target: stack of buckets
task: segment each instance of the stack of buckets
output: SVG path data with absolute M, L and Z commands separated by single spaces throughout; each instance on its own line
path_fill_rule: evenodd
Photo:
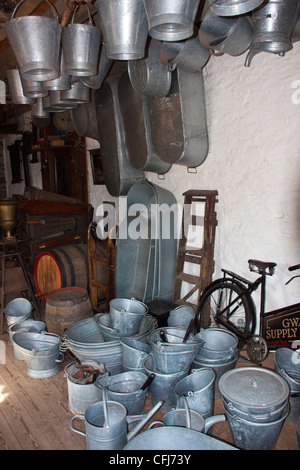
M 219 387 L 222 397 L 223 404 L 232 435 L 234 445 L 243 450 L 274 450 L 284 422 L 289 412 L 289 387 L 286 381 L 277 373 L 267 369 L 255 367 L 244 367 L 228 371 L 220 378 Z
M 160 411 L 166 412 L 176 407 L 176 396 L 174 388 L 177 382 L 188 375 L 192 363 L 200 346 L 200 342 L 194 340 L 194 336 L 191 332 L 187 340 L 183 343 L 186 332 L 186 328 L 177 327 L 165 327 L 154 330 L 150 335 L 149 340 L 151 351 L 144 361 L 143 365 L 147 375 L 154 374 L 155 378 L 151 384 L 149 390 L 151 394 L 153 405 L 161 400 L 165 401 Z
M 218 399 L 221 397 L 218 384 L 221 376 L 226 372 L 234 368 L 238 359 L 238 351 L 237 347 L 238 341 L 237 336 L 227 330 L 220 328 L 209 328 L 205 329 L 200 329 L 200 332 L 195 336 L 195 340 L 199 339 L 201 344 L 192 365 L 194 369 L 211 367 L 216 372 L 215 389 L 215 398 Z
M 289 403 L 290 405 L 290 411 L 286 421 L 296 423 L 300 416 L 300 353 L 291 349 L 287 348 L 280 348 L 276 350 L 275 357 L 275 371 L 285 379 L 289 385 L 290 391 Z

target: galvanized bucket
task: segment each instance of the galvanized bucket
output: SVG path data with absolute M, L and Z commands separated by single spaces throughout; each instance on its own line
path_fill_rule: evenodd
M 109 306 L 109 311 L 110 321 L 111 327 L 120 333 L 132 335 L 136 334 L 139 330 L 143 319 L 148 312 L 148 308 L 146 304 L 133 298 L 129 299 L 115 298 L 110 301 Z
M 188 370 L 196 357 L 199 346 L 199 344 L 192 345 L 188 343 L 183 344 L 179 344 L 161 343 L 152 344 L 151 354 L 153 359 L 153 363 L 155 368 L 158 372 L 167 373 L 176 373 L 176 372 Z
M 191 374 L 181 379 L 175 386 L 175 391 L 177 406 L 182 408 L 185 400 L 190 410 L 194 410 L 200 414 L 205 418 L 210 416 L 213 414 L 214 404 L 214 389 L 216 374 L 212 368 L 206 367 L 200 368 L 202 369 L 193 370 Z
M 43 88 L 43 83 L 38 81 L 28 80 L 25 79 L 21 77 L 21 80 L 23 88 L 24 95 L 29 98 L 35 99 L 36 98 L 40 98 L 48 95 L 48 91 Z
M 144 0 L 148 21 L 149 36 L 164 41 L 180 41 L 192 36 L 194 29 L 194 23 L 200 1 L 201 0 L 164 0 L 163 2 L 160 0 Z
M 15 298 L 9 302 L 6 306 L 4 310 L 6 318 L 7 324 L 9 326 L 13 324 L 27 319 L 32 318 L 32 312 L 33 308 L 31 302 L 24 298 Z
M 97 0 L 95 4 L 97 9 L 106 44 L 108 58 L 115 60 L 133 60 L 140 59 L 144 57 L 146 41 L 148 36 L 147 19 L 144 2 L 139 0 Z
M 61 51 L 60 66 L 60 74 L 58 78 L 52 80 L 44 81 L 43 84 L 43 88 L 47 90 L 51 90 L 60 91 L 67 90 L 71 88 L 71 76 L 65 71 L 64 56 L 63 51 Z
M 44 16 L 31 16 L 14 18 L 15 12 L 25 0 L 21 0 L 14 9 L 11 19 L 5 24 L 4 29 L 17 61 L 22 77 L 29 80 L 42 81 L 54 79 L 59 76 L 60 60 L 60 47 L 62 31 L 62 27 L 58 21 L 58 15 L 54 5 L 47 0 L 46 1 L 50 6 L 55 20 Z
M 199 38 L 202 45 L 215 51 L 218 53 L 226 53 L 233 56 L 238 56 L 247 50 L 252 42 L 254 35 L 252 22 L 248 16 L 226 17 L 217 16 L 210 10 L 208 10 L 204 17 L 199 30 Z
M 90 88 L 85 85 L 80 81 L 77 81 L 72 83 L 72 79 L 71 82 L 71 88 L 67 90 L 64 90 L 60 92 L 60 96 L 61 100 L 71 103 L 77 103 L 75 104 L 84 103 L 88 103 L 90 100 L 90 92 L 91 92 Z
M 83 76 L 79 78 L 84 84 L 92 89 L 99 89 L 113 64 L 113 60 L 107 57 L 107 49 L 105 44 L 101 45 L 100 57 L 98 65 L 98 70 L 96 75 L 90 76 Z
M 128 338 L 121 338 L 120 342 L 122 350 L 122 358 L 124 371 L 129 371 L 133 370 L 144 371 L 144 367 L 143 364 L 145 359 L 149 356 L 151 349 L 150 345 L 146 343 L 140 341 L 136 339 L 127 337 Z
M 46 323 L 42 321 L 39 321 L 31 319 L 26 319 L 28 320 L 23 320 L 19 322 L 11 324 L 8 328 L 7 330 L 9 335 L 9 340 L 10 344 L 13 344 L 12 338 L 15 333 L 19 331 L 29 331 L 39 333 L 45 330 L 46 328 Z
M 290 407 L 290 411 L 286 421 L 296 423 L 300 414 L 300 355 L 299 353 L 288 348 L 278 348 L 275 353 L 275 371 L 288 383 L 290 390 L 290 395 L 289 399 Z
M 282 417 L 276 421 L 266 422 L 255 422 L 243 419 L 239 416 L 234 415 L 225 410 L 232 436 L 234 445 L 243 450 L 274 450 L 280 433 L 284 422 L 289 412 L 289 405 L 287 404 Z
M 116 375 L 97 378 L 95 385 L 102 390 L 105 386 L 107 389 L 107 399 L 113 401 L 123 404 L 126 409 L 128 415 L 135 415 L 143 413 L 145 402 L 148 392 L 148 388 L 142 389 L 142 387 L 147 379 L 147 375 L 141 372 L 134 371 L 130 372 L 124 372 Z
M 195 339 L 199 337 L 202 341 L 198 353 L 202 358 L 206 358 L 210 360 L 224 360 L 231 359 L 235 355 L 237 351 L 238 339 L 233 333 L 227 330 L 220 328 L 206 328 L 208 329 L 201 328 L 199 333 L 195 335 Z
M 265 0 L 209 0 L 210 8 L 213 13 L 220 16 L 231 16 L 242 15 L 255 9 L 261 5 Z
M 62 48 L 64 56 L 65 69 L 71 76 L 91 76 L 97 74 L 100 48 L 101 34 L 101 30 L 93 25 L 88 4 L 86 4 L 88 12 L 89 20 L 89 24 L 74 24 L 75 8 L 71 24 L 64 28 L 62 36 Z
M 149 393 L 151 394 L 152 403 L 153 405 L 159 402 L 159 400 L 165 401 L 161 408 L 161 411 L 166 412 L 176 407 L 176 397 L 175 393 L 174 388 L 177 382 L 184 377 L 188 375 L 188 370 L 184 371 L 180 371 L 175 373 L 161 373 L 156 370 L 153 364 L 153 358 L 150 356 L 144 360 L 144 367 L 147 374 L 155 374 L 154 379 L 150 385 L 149 389 Z
M 27 332 L 18 332 L 13 335 L 13 341 L 18 347 L 27 365 L 27 376 L 34 378 L 44 378 L 52 376 L 59 372 L 59 363 L 63 362 L 64 356 L 59 350 L 59 346 L 60 336 L 55 334 L 43 332 L 39 333 Z
M 72 362 L 65 367 L 64 372 L 67 379 L 68 395 L 68 400 L 70 411 L 75 414 L 84 414 L 88 407 L 102 400 L 102 392 L 97 386 L 96 388 L 95 382 L 88 383 L 84 380 L 81 381 L 74 378 L 74 372 L 78 371 L 78 368 L 76 368 L 76 363 Z M 100 373 L 104 373 L 105 371 L 103 366 L 99 364 L 94 361 L 85 361 L 80 363 L 83 366 L 92 366 L 96 370 L 98 369 Z
M 234 447 L 210 436 L 191 429 L 175 426 L 163 427 L 155 428 L 142 432 L 129 441 L 124 448 L 124 450 L 160 450 L 164 451 L 177 449 L 175 451 L 182 450 L 238 450 Z
M 167 323 L 169 327 L 180 327 L 187 328 L 191 320 L 191 319 L 195 317 L 195 311 L 193 307 L 188 305 L 181 305 L 170 311 L 169 316 L 167 320 Z
M 11 97 L 12 103 L 17 104 L 32 104 L 36 102 L 35 98 L 30 98 L 24 95 L 23 85 L 21 79 L 20 74 L 18 69 L 12 69 L 6 71 L 6 74 L 8 82 L 8 86 Z

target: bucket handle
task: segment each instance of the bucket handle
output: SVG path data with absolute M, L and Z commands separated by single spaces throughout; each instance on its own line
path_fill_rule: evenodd
M 91 26 L 93 26 L 92 18 L 91 17 L 90 10 L 88 6 L 88 4 L 86 4 L 87 12 L 88 10 L 89 24 Z M 74 19 L 76 11 L 79 10 L 80 6 L 81 5 L 77 5 L 74 10 L 71 23 L 72 24 L 74 23 Z
M 58 13 L 54 5 L 47 0 L 43 0 L 46 1 L 51 8 L 54 18 L 58 23 L 59 18 Z M 11 19 L 13 19 L 16 12 L 19 7 L 25 0 L 21 0 L 16 6 L 13 11 L 12 14 Z
M 79 415 L 74 415 L 71 419 L 69 423 L 69 425 L 72 431 L 76 432 L 77 433 L 86 437 L 86 434 L 83 432 L 77 429 L 73 426 L 73 422 L 76 418 L 83 419 L 84 419 L 84 415 L 77 414 Z
M 57 363 L 62 363 L 64 360 L 64 355 L 60 350 L 59 354 L 59 358 L 54 361 Z

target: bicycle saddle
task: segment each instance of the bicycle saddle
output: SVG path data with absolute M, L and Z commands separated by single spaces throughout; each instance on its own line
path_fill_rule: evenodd
M 270 276 L 274 274 L 277 264 L 273 262 L 266 262 L 258 260 L 249 259 L 248 262 L 250 271 L 256 272 L 260 274 L 270 275 Z

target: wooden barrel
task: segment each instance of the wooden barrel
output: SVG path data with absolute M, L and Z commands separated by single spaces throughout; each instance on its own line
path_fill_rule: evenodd
M 47 331 L 61 335 L 62 335 L 66 328 L 76 322 L 92 316 L 93 315 L 93 311 L 90 299 L 86 289 L 79 287 L 67 287 L 65 288 L 57 289 L 51 292 L 47 296 L 45 311 L 45 320 L 47 327 Z
M 53 290 L 71 286 L 88 288 L 88 272 L 87 249 L 86 244 L 72 244 L 59 246 L 39 253 L 34 264 L 34 280 L 37 291 L 46 302 L 46 295 Z

